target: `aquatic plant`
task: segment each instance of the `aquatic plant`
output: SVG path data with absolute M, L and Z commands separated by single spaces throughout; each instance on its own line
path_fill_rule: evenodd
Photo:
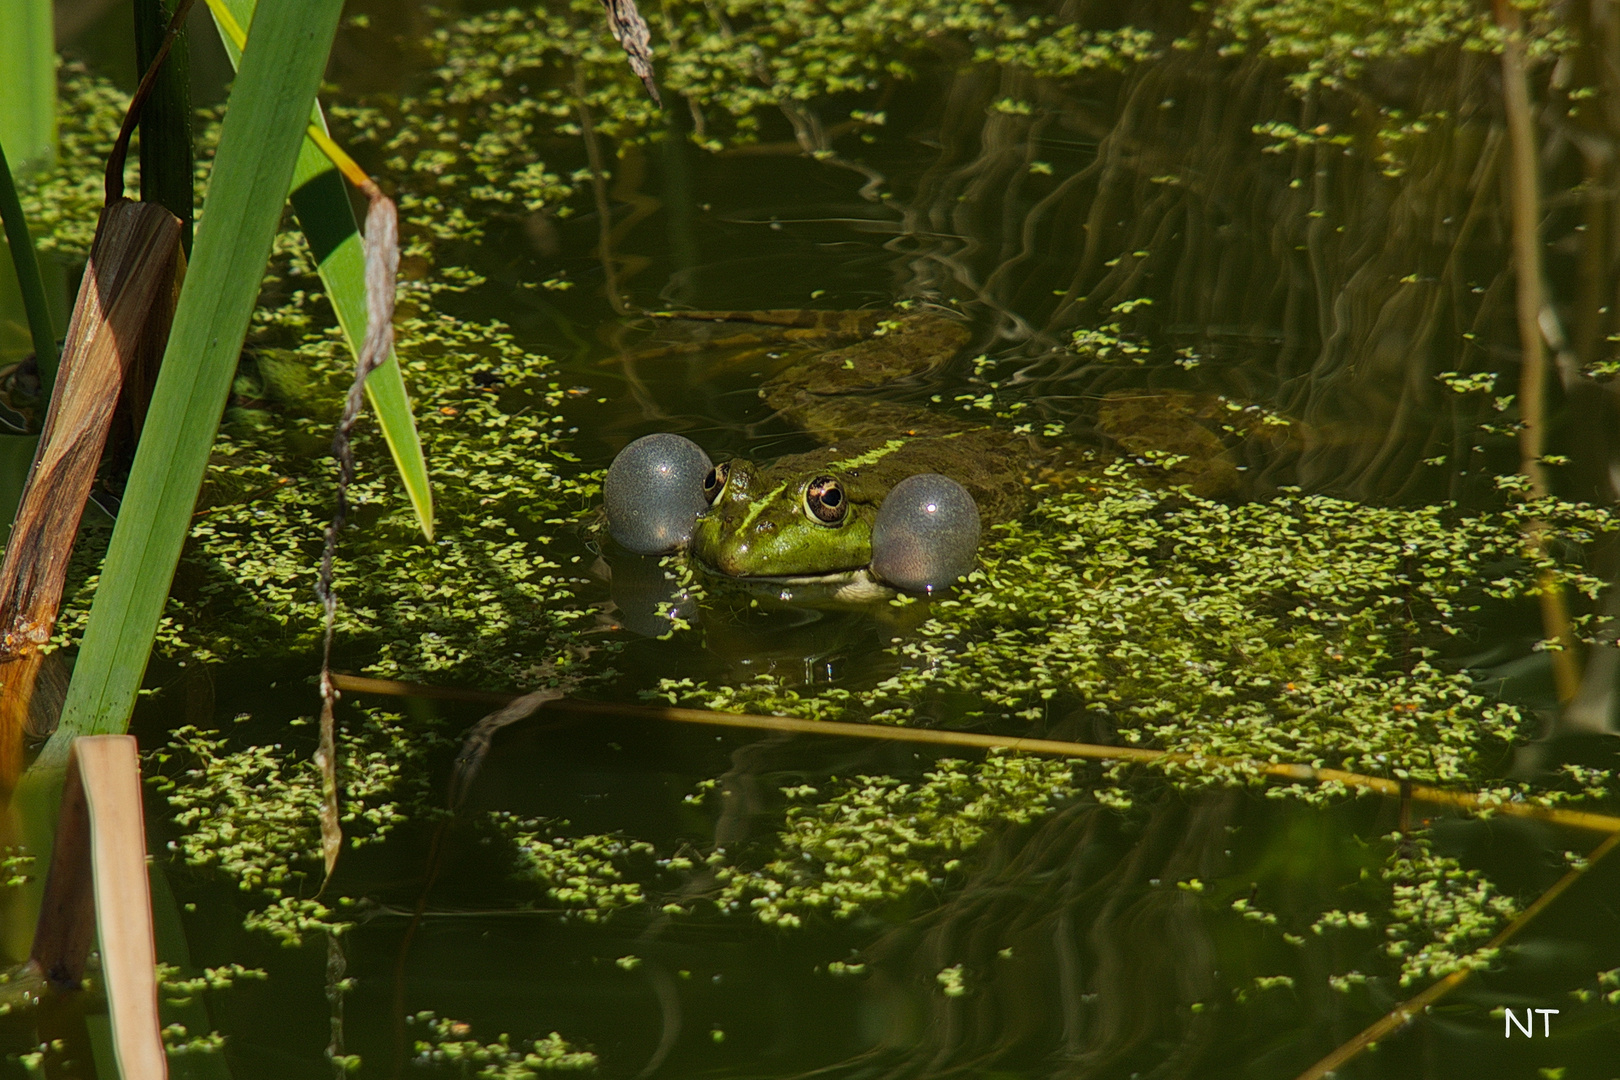
M 1085 492 L 1051 497 L 1029 521 L 1002 527 L 959 596 L 934 602 L 918 636 L 889 645 L 899 670 L 873 687 L 822 692 L 819 716 L 908 724 L 916 714 L 945 715 L 954 725 L 1097 727 L 1125 743 L 1206 754 L 1334 763 L 1355 771 L 1449 784 L 1484 782 L 1504 749 L 1529 734 L 1520 710 L 1482 695 L 1450 659 L 1466 648 L 1486 605 L 1511 602 L 1536 590 L 1537 572 L 1518 533 L 1519 514 L 1460 516 L 1442 507 L 1380 508 L 1297 494 L 1236 506 L 1141 486 L 1118 469 Z M 726 710 L 806 715 L 806 691 L 764 677 L 735 687 L 665 680 L 661 696 Z M 1587 508 L 1552 507 L 1576 542 L 1613 528 L 1606 513 Z M 1577 569 L 1547 561 L 1546 567 L 1587 592 L 1601 584 Z M 1333 799 L 1331 790 L 1288 791 L 1311 800 Z M 1183 781 L 1231 777 L 1192 770 Z
M 304 751 L 271 744 L 236 746 L 228 735 L 185 726 L 173 731 L 167 748 L 152 756 L 159 771 L 151 780 L 170 805 L 181 836 L 170 844 L 179 861 L 198 870 L 214 869 L 235 882 L 241 891 L 271 902 L 246 914 L 245 926 L 266 931 L 287 945 L 301 944 L 304 934 L 315 929 L 339 934 L 349 925 L 341 910 L 353 902 L 342 896 L 329 905 L 309 896 L 320 882 L 321 842 L 317 811 L 321 802 L 321 772 Z M 337 776 L 346 795 L 342 823 L 354 847 L 380 841 L 402 822 L 430 814 L 425 762 L 448 744 L 442 735 L 393 714 L 364 709 L 346 727 Z
M 406 1018 L 420 1033 L 414 1042 L 415 1064 L 438 1072 L 448 1065 L 457 1076 L 479 1080 L 525 1080 L 548 1072 L 593 1070 L 599 1064 L 596 1054 L 574 1048 L 556 1032 L 529 1042 L 526 1050 L 521 1042 L 515 1047 L 510 1036 L 504 1032 L 493 1043 L 482 1043 L 471 1037 L 472 1027 L 469 1023 L 439 1017 L 430 1011 L 422 1011 Z
M 574 836 L 557 835 L 568 828 L 569 823 L 520 819 L 502 811 L 490 816 L 495 828 L 516 849 L 516 876 L 540 885 L 549 899 L 562 907 L 562 919 L 578 918 L 587 923 L 603 922 L 618 910 L 638 906 L 646 902 L 642 884 L 627 878 L 627 862 L 649 863 L 656 850 L 652 845 L 619 837 L 598 835 Z M 642 866 L 642 877 L 651 868 Z
M 938 895 L 959 880 L 964 858 L 993 830 L 1024 824 L 1050 812 L 1056 802 L 1075 794 L 1071 763 L 994 752 L 981 764 L 945 758 L 915 784 L 887 775 L 831 780 L 827 793 L 807 784 L 782 789 L 788 801 L 781 830 L 768 861 L 754 869 L 745 863 L 718 866 L 713 875 L 720 888 L 712 900 L 723 911 L 750 910 L 762 923 L 790 928 L 801 927 L 805 913 L 818 912 L 837 918 L 880 912 L 915 894 Z

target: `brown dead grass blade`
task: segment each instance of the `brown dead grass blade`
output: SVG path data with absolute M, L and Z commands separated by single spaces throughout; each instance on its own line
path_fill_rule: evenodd
M 72 317 L 46 422 L 0 568 L 0 679 L 7 691 L 0 699 L 0 769 L 11 759 L 29 713 L 34 676 L 21 661 L 51 639 L 76 532 L 122 394 L 141 379 L 135 374 L 153 370 L 165 342 L 176 296 L 180 221 L 159 205 L 119 200 L 103 209 Z M 144 409 L 144 394 L 130 393 L 135 424 Z M 8 786 L 13 774 L 2 773 L 0 786 Z
M 649 28 L 633 0 L 601 0 L 608 18 L 610 31 L 623 50 L 634 74 L 640 79 L 655 104 L 661 105 L 661 99 L 655 84 Z
M 55 389 L 32 470 L 23 493 L 0 573 L 0 656 L 10 657 L 49 641 L 63 587 L 72 540 L 93 480 L 125 375 L 151 337 L 162 337 L 172 310 L 180 223 L 171 213 L 155 205 L 122 200 L 103 210 L 69 328 Z
M 333 579 L 337 542 L 348 512 L 348 490 L 356 471 L 351 438 L 363 407 L 365 379 L 391 354 L 394 338 L 393 324 L 399 256 L 396 206 L 369 179 L 363 188 L 370 201 L 364 238 L 368 320 L 367 332 L 356 363 L 355 375 L 333 441 L 333 455 L 340 466 L 334 515 L 327 528 L 316 588 L 324 610 L 323 652 L 320 685 L 321 700 L 320 741 L 314 758 L 322 776 L 321 832 L 326 881 L 331 879 L 342 846 L 341 812 L 337 782 L 334 708 L 338 695 L 330 670 L 336 608 Z
M 138 748 L 132 735 L 104 735 L 75 739 L 66 775 L 53 855 L 30 960 L 59 990 L 74 991 L 81 987 L 90 945 L 99 937 L 102 970 L 120 1076 L 125 1080 L 163 1080 L 168 1066 L 160 1032 L 155 961 L 156 955 L 149 888 Z

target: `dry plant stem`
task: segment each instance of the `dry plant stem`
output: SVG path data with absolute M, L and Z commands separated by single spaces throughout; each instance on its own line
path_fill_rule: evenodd
M 1277 763 L 1188 753 L 933 729 L 718 712 L 669 706 L 634 706 L 563 698 L 543 703 L 545 711 L 677 722 L 789 733 L 899 741 L 966 748 L 995 749 L 1087 759 L 1180 765 L 1193 769 L 1232 768 L 1294 782 L 1336 783 L 1400 799 L 1405 792 L 1414 801 L 1472 812 L 1486 812 L 1533 819 L 1560 826 L 1612 834 L 1620 833 L 1620 817 L 1488 799 L 1469 793 L 1300 764 Z M 337 674 L 332 676 L 333 685 L 342 690 L 397 696 L 420 696 L 515 705 L 548 692 L 523 697 L 423 686 L 400 681 Z
M 59 376 L 0 571 L 0 658 L 14 657 L 49 640 L 55 621 L 73 539 L 94 475 L 126 370 L 134 363 L 134 344 L 142 339 L 152 318 L 165 325 L 172 314 L 173 271 L 180 227 L 178 219 L 161 207 L 122 200 L 103 210 L 68 331 Z
M 10 790 L 21 764 L 21 739 L 29 718 L 41 647 L 50 640 L 58 614 L 74 540 L 126 379 L 144 366 L 143 351 L 162 350 L 174 309 L 175 277 L 181 222 L 161 206 L 120 200 L 103 209 L 70 324 L 48 413 L 0 568 L 0 762 L 0 790 Z
M 126 1080 L 161 1080 L 167 1073 L 158 1010 L 154 936 L 148 878 L 138 748 L 132 735 L 104 735 L 76 739 L 70 755 L 54 849 L 30 961 L 61 989 L 79 990 L 89 949 L 98 938 L 119 1074 Z
M 335 626 L 336 599 L 332 589 L 334 562 L 339 536 L 348 512 L 348 489 L 356 473 L 351 437 L 364 405 L 364 381 L 392 350 L 396 278 L 399 259 L 397 212 L 393 203 L 368 181 L 366 193 L 370 200 L 364 239 L 368 308 L 367 334 L 356 363 L 356 370 L 333 441 L 333 454 L 338 462 L 339 474 L 334 515 L 326 530 L 316 590 L 324 610 L 323 650 L 320 687 L 322 701 L 319 745 L 314 758 L 322 774 L 321 834 L 326 878 L 329 882 L 343 843 L 337 787 L 334 707 L 338 695 L 329 666 Z
M 653 101 L 661 106 L 661 98 L 654 82 L 649 28 L 633 0 L 602 0 L 609 22 L 610 31 L 625 53 L 632 70 L 642 82 Z
M 1471 969 L 1451 973 L 1416 996 L 1404 1002 L 1301 1074 L 1297 1080 L 1323 1080 L 1377 1042 L 1399 1030 L 1469 978 Z M 1620 833 L 1609 835 L 1588 857 L 1584 864 L 1570 870 L 1487 943 L 1481 951 L 1499 950 L 1620 843 Z
M 1516 312 L 1522 353 L 1519 401 L 1522 422 L 1518 435 L 1522 471 L 1535 498 L 1550 494 L 1545 473 L 1547 350 L 1540 321 L 1545 303 L 1539 227 L 1540 207 L 1535 140 L 1524 51 L 1522 15 L 1510 0 L 1494 0 L 1495 19 L 1505 34 L 1501 57 L 1504 108 L 1508 128 L 1512 250 L 1516 282 Z M 1559 644 L 1551 654 L 1558 700 L 1566 706 L 1579 693 L 1580 677 L 1568 611 L 1560 584 L 1543 574 L 1540 593 L 1545 638 Z M 1527 539 L 1539 555 L 1545 550 L 1544 528 L 1535 522 L 1527 530 Z
M 162 43 L 132 97 L 115 143 L 108 159 L 105 175 L 105 204 L 110 206 L 124 195 L 124 169 L 129 142 L 139 121 L 142 106 L 150 94 L 159 72 L 168 56 L 195 0 L 180 0 L 169 23 Z

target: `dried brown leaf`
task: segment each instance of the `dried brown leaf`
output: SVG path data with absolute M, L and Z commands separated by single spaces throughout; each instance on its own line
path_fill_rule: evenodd
M 51 639 L 73 543 L 127 373 L 139 366 L 142 349 L 163 348 L 173 310 L 174 279 L 181 224 L 170 212 L 155 204 L 119 200 L 103 209 L 71 320 L 54 391 L 35 461 L 23 493 L 0 570 L 0 658 L 17 656 Z
M 602 0 L 613 36 L 625 53 L 632 70 L 641 80 L 654 102 L 661 105 L 661 98 L 654 81 L 650 31 L 634 0 Z
M 321 835 L 326 877 L 330 881 L 342 846 L 341 810 L 337 784 L 334 707 L 338 694 L 331 677 L 330 664 L 337 601 L 333 590 L 333 569 L 339 535 L 349 512 L 348 491 L 356 472 L 351 438 L 364 404 L 364 381 L 391 352 L 394 336 L 393 323 L 399 255 L 397 213 L 394 203 L 371 184 L 367 185 L 369 205 L 364 240 L 368 317 L 367 332 L 356 363 L 355 373 L 333 441 L 333 454 L 340 469 L 333 517 L 327 528 L 316 588 L 324 611 L 323 653 L 320 686 L 322 702 L 319 745 L 314 759 L 322 775 Z

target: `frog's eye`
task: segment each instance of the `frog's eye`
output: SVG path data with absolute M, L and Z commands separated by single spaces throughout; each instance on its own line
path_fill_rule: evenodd
M 847 511 L 847 500 L 841 484 L 837 479 L 829 476 L 822 476 L 814 479 L 806 486 L 804 496 L 805 508 L 812 518 L 824 524 L 832 525 L 843 521 Z
M 712 504 L 724 488 L 730 471 L 728 462 L 723 462 L 714 466 L 706 475 L 703 484 L 703 492 L 707 501 Z
M 610 533 L 619 544 L 637 554 L 659 554 L 677 549 L 690 539 L 697 514 L 706 507 L 701 481 L 713 466 L 705 453 L 691 441 L 675 434 L 654 434 L 636 440 L 615 456 L 603 485 L 603 497 Z

